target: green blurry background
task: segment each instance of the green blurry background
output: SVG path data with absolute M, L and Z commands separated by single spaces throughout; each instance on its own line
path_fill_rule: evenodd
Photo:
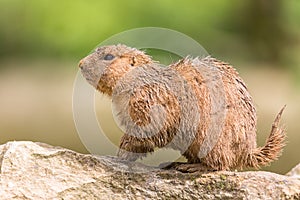
M 221 1 L 217 0 L 205 1 L 155 0 L 151 1 L 131 0 L 118 1 L 108 0 L 66 0 L 62 1 L 54 0 L 0 0 L 0 144 L 12 140 L 26 140 L 39 141 L 72 149 L 83 153 L 87 153 L 77 134 L 73 120 L 72 111 L 72 97 L 73 83 L 78 69 L 77 62 L 92 50 L 95 46 L 112 35 L 129 29 L 149 26 L 170 28 L 184 33 L 198 41 L 211 55 L 234 65 L 248 85 L 256 104 L 258 112 L 258 142 L 261 146 L 270 131 L 272 121 L 279 110 L 285 103 L 287 106 L 283 120 L 287 127 L 288 133 L 288 142 L 282 157 L 271 166 L 264 169 L 281 173 L 285 173 L 300 161 L 299 155 L 300 137 L 300 125 L 299 121 L 300 113 L 300 22 L 300 2 L 296 0 L 249 0 L 241 1 L 235 0 Z M 107 99 L 97 96 L 96 101 L 97 116 L 106 131 L 112 134 L 107 136 L 117 145 L 121 135 L 113 121 Z

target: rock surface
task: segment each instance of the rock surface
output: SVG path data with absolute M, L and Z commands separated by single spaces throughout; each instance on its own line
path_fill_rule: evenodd
M 291 171 L 286 174 L 287 176 L 291 176 L 296 177 L 299 179 L 300 179 L 300 163 L 294 167 Z
M 70 150 L 41 143 L 25 142 L 9 142 L 0 146 L 0 199 L 300 199 L 300 182 L 299 173 L 291 171 L 287 176 L 262 171 L 250 172 L 216 172 L 204 173 L 184 174 L 180 172 L 163 170 L 149 167 L 139 163 L 134 163 L 121 161 L 114 157 L 86 155 L 77 153 Z

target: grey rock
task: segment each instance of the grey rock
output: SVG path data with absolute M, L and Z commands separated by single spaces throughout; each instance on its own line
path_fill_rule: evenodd
M 149 167 L 137 162 L 122 161 L 115 157 L 88 155 L 77 153 L 70 150 L 41 143 L 27 142 L 19 141 L 21 142 L 9 142 L 0 146 L 0 199 L 300 199 L 300 180 L 295 176 L 287 176 L 263 171 L 233 172 L 226 171 L 186 174 L 180 172 Z

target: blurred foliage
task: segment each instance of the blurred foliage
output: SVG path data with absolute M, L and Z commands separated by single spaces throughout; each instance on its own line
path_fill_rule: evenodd
M 112 0 L 80 0 L 0 0 L 0 58 L 13 56 L 26 57 L 52 57 L 56 59 L 64 57 L 76 59 L 86 54 L 100 42 L 112 35 L 132 28 L 150 26 L 155 26 L 169 28 L 182 32 L 192 37 L 202 44 L 211 54 L 220 58 L 232 57 L 242 59 L 254 59 L 276 63 L 286 60 L 285 55 L 286 49 L 298 39 L 296 36 L 300 29 L 300 2 L 296 0 L 285 1 L 281 0 L 256 0 L 240 1 L 236 0 L 222 1 L 217 0 L 205 1 L 155 0 L 151 1 L 129 0 L 120 1 Z
M 285 30 L 283 11 L 283 2 L 280 0 L 274 0 L 270 1 L 262 0 L 252 0 L 245 3 L 240 9 L 243 13 L 237 24 L 236 30 L 240 32 L 243 37 L 251 44 L 252 51 L 257 52 L 258 59 L 266 59 L 275 63 L 281 60 L 281 56 L 282 51 L 287 47 L 288 41 L 287 41 L 289 32 Z

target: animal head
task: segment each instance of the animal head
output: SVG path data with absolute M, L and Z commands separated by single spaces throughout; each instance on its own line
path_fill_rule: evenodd
M 152 63 L 151 57 L 147 55 L 142 51 L 122 45 L 112 45 L 108 46 L 103 46 L 98 48 L 93 52 L 89 55 L 84 58 L 80 61 L 79 66 L 83 75 L 91 85 L 101 92 L 110 96 L 111 96 L 113 89 L 117 82 L 121 78 L 132 69 L 139 66 L 146 64 Z

